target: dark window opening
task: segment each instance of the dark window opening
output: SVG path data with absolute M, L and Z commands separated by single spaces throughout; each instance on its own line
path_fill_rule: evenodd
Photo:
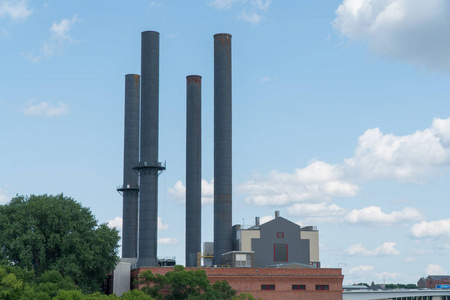
M 292 285 L 292 290 L 306 290 L 306 286 L 304 285 Z
M 329 285 L 316 285 L 316 290 L 329 290 Z
M 277 232 L 277 238 L 284 238 L 284 232 Z
M 274 244 L 274 262 L 288 262 L 288 245 L 286 244 Z
M 275 285 L 261 285 L 261 290 L 275 290 Z

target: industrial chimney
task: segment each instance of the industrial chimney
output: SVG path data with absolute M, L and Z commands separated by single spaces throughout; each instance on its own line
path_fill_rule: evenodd
M 124 133 L 124 158 L 123 181 L 123 185 L 117 189 L 123 196 L 123 211 L 122 258 L 137 258 L 138 223 L 138 195 L 139 191 L 138 180 L 138 175 L 133 169 L 139 162 L 139 116 L 140 94 L 140 76 L 135 74 L 129 74 L 125 76 L 125 100 Z
M 222 265 L 222 254 L 232 251 L 232 83 L 231 60 L 231 35 L 224 33 L 214 34 L 214 264 Z
M 146 31 L 142 33 L 141 56 L 141 112 L 140 153 L 140 163 L 135 169 L 139 171 L 140 179 L 139 220 L 139 241 L 138 266 L 157 266 L 157 231 L 158 205 L 158 173 L 166 168 L 158 160 L 159 116 L 159 33 L 154 31 Z
M 201 151 L 201 76 L 195 75 L 186 76 L 186 169 L 186 267 L 197 267 L 197 253 L 201 252 Z

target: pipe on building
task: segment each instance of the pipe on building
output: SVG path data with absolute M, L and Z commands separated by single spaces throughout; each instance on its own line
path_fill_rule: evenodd
M 137 257 L 138 223 L 138 206 L 139 180 L 138 175 L 133 169 L 139 162 L 139 129 L 140 83 L 140 76 L 135 74 L 127 74 L 125 77 L 125 105 L 124 128 L 124 158 L 123 181 L 123 186 L 117 190 L 122 192 L 123 198 L 122 256 L 122 258 L 133 258 Z
M 222 254 L 232 251 L 232 71 L 231 48 L 231 35 L 224 33 L 214 34 L 214 264 L 218 265 L 222 265 Z
M 159 33 L 154 31 L 142 31 L 141 58 L 141 127 L 140 162 L 137 168 L 139 172 L 140 178 L 139 221 L 139 241 L 138 266 L 157 266 L 157 235 L 158 201 L 158 175 L 162 167 L 158 160 L 159 116 Z
M 186 76 L 186 169 L 186 263 L 186 267 L 197 267 L 197 253 L 201 252 L 201 151 L 201 76 L 195 75 Z

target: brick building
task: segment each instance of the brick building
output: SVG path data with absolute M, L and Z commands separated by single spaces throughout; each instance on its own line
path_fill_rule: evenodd
M 429 275 L 428 277 L 419 279 L 418 283 L 417 284 L 419 288 L 427 288 L 431 289 L 438 288 L 450 288 L 450 275 Z
M 240 293 L 250 293 L 254 296 L 267 300 L 281 299 L 286 300 L 296 299 L 303 300 L 341 300 L 343 296 L 342 291 L 342 286 L 343 276 L 340 269 L 288 268 L 204 268 L 211 283 L 222 280 L 228 281 L 232 288 L 236 290 Z M 146 270 L 150 270 L 155 274 L 164 274 L 174 269 L 172 268 L 162 268 L 153 267 L 149 268 L 138 268 L 131 271 L 131 275 L 133 279 L 137 279 L 138 275 Z M 192 268 L 186 268 L 187 271 Z

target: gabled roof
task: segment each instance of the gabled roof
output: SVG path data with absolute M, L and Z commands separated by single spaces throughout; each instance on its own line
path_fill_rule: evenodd
M 434 280 L 439 280 L 446 279 L 450 280 L 450 275 L 429 275 L 427 278 Z
M 290 225 L 288 226 L 293 226 L 298 227 L 299 230 L 300 228 L 301 227 L 297 224 L 282 217 L 278 217 L 274 219 L 265 223 L 259 226 L 260 227 L 266 227 L 273 226 L 277 224 L 284 223 Z

